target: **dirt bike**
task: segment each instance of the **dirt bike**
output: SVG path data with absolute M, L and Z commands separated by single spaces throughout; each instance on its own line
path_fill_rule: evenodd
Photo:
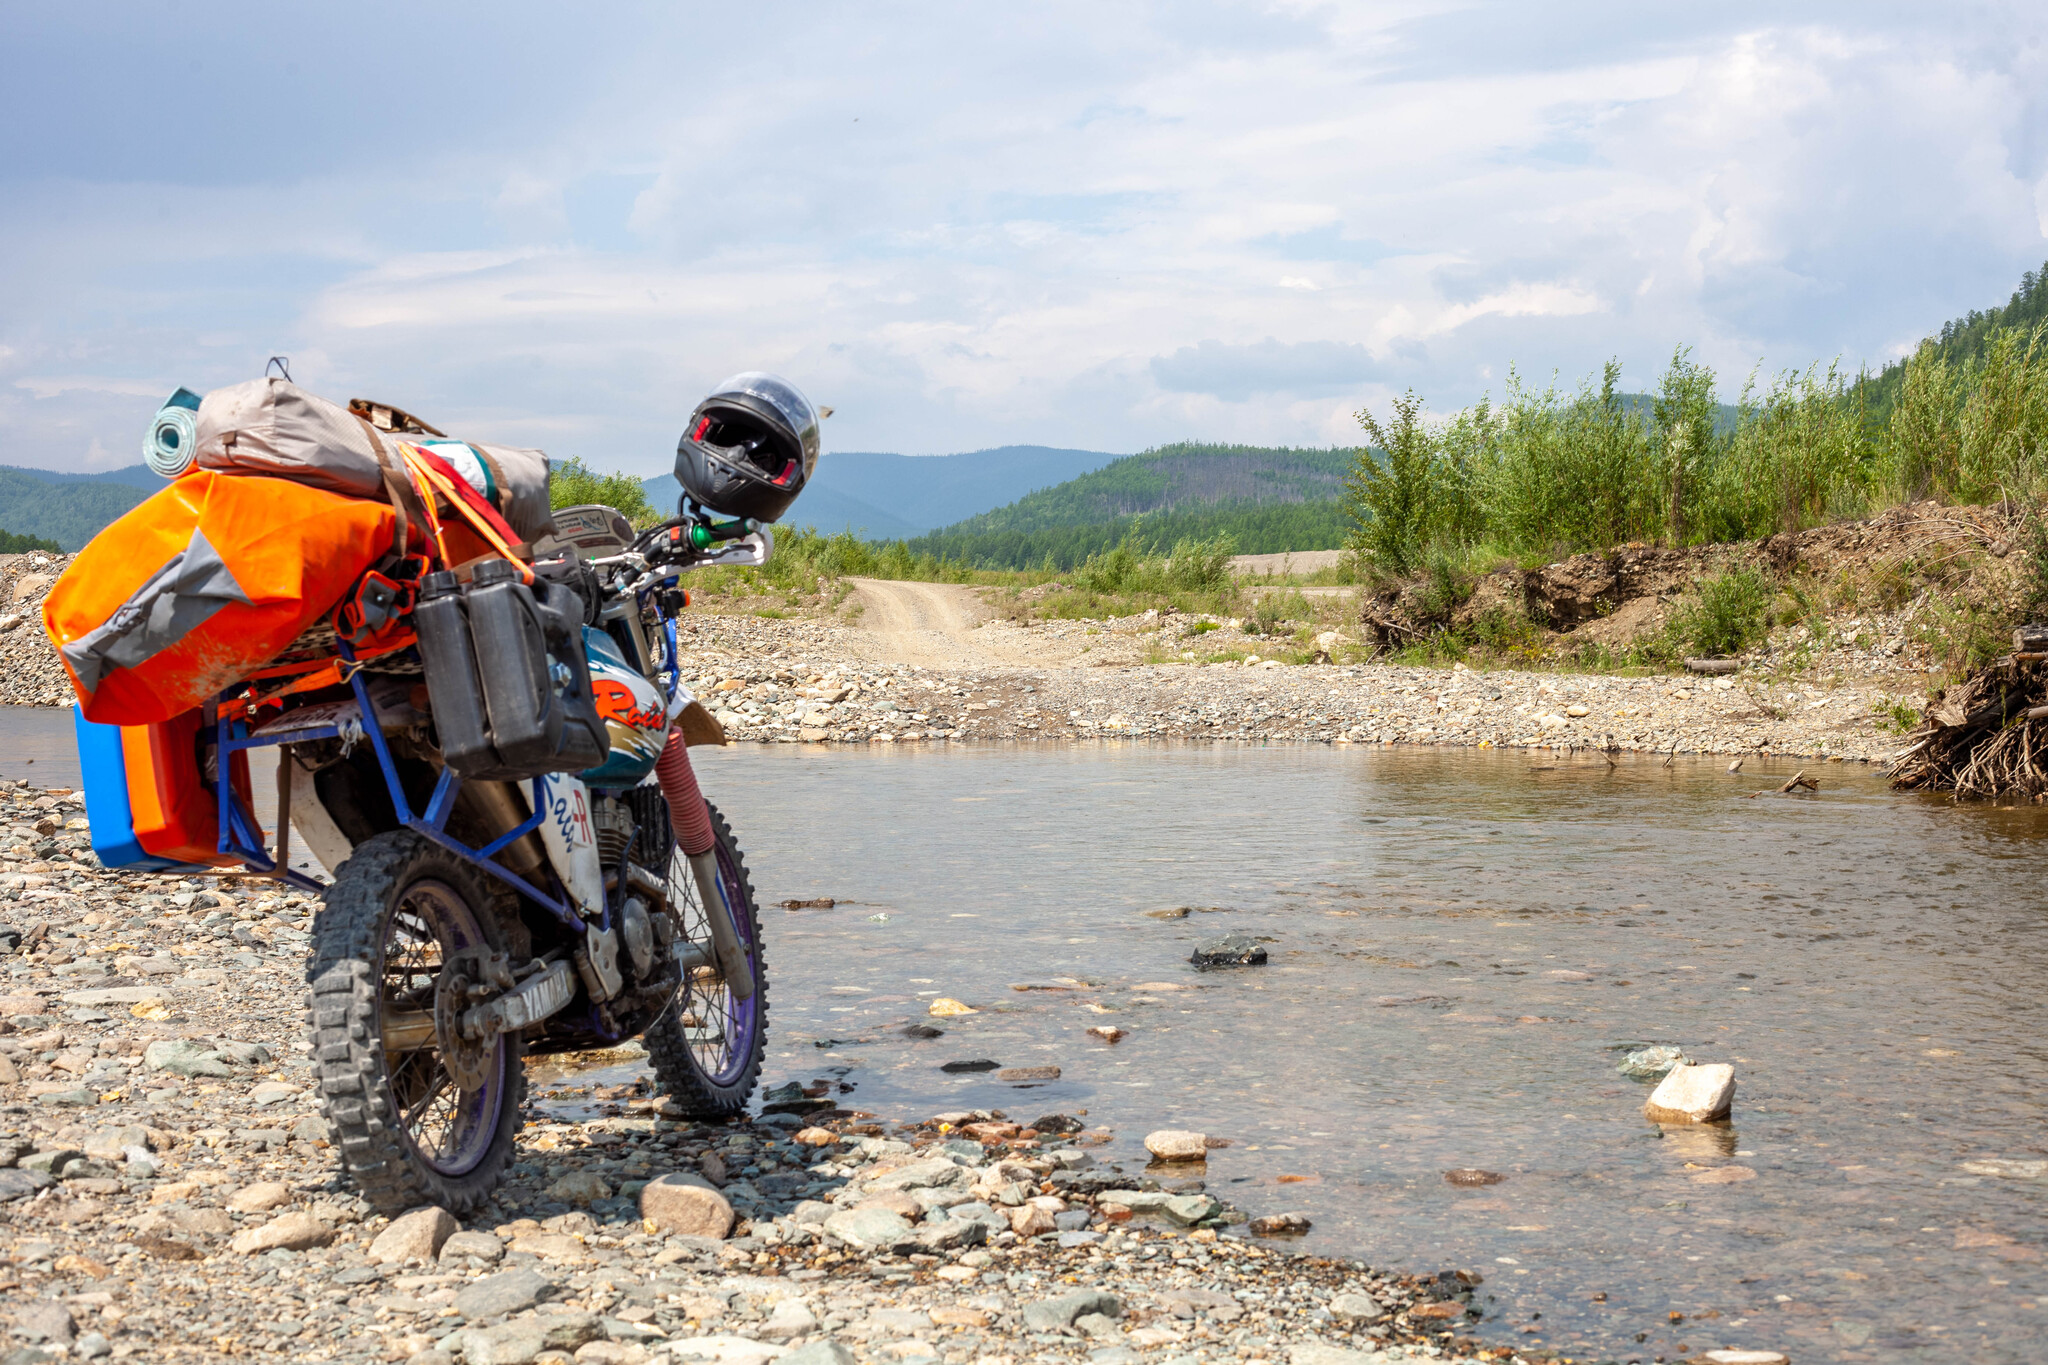
M 560 554 L 538 550 L 530 567 L 496 560 L 464 586 L 444 572 L 355 607 L 395 615 L 410 605 L 419 647 L 358 659 L 337 616 L 335 687 L 289 699 L 277 715 L 220 704 L 204 765 L 221 813 L 221 848 L 251 869 L 323 894 L 308 971 L 310 1028 L 320 1101 L 345 1167 L 372 1205 L 389 1213 L 432 1203 L 463 1214 L 483 1204 L 504 1175 L 522 1119 L 525 1057 L 612 1047 L 639 1036 L 673 1108 L 714 1120 L 742 1112 L 759 1076 L 768 1021 L 768 986 L 754 897 L 741 851 L 725 818 L 699 794 L 686 744 L 722 740 L 716 722 L 688 693 L 676 626 L 682 572 L 710 564 L 763 564 L 773 548 L 765 527 L 684 515 L 638 535 L 615 509 L 583 506 L 556 513 Z M 247 753 L 280 745 L 278 847 L 270 852 L 246 800 Z M 593 719 L 603 726 L 589 765 L 512 780 L 517 746 L 552 743 L 569 755 Z M 334 874 L 330 885 L 291 869 L 288 840 L 295 829 Z M 472 686 L 489 708 L 446 679 L 451 641 L 474 652 Z M 538 741 L 529 715 L 499 714 L 505 691 L 539 707 Z M 507 602 L 511 634 L 489 635 L 484 618 Z

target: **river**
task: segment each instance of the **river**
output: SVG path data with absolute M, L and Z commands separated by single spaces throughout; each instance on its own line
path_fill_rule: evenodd
M 762 901 L 837 897 L 833 910 L 765 910 L 775 1006 L 768 1080 L 836 1078 L 855 1087 L 841 1102 L 896 1120 L 950 1108 L 999 1107 L 1014 1118 L 1082 1110 L 1117 1133 L 1107 1155 L 1140 1164 L 1147 1130 L 1190 1127 L 1231 1141 L 1205 1164 L 1209 1189 L 1255 1214 L 1295 1208 L 1315 1221 L 1302 1247 L 1415 1268 L 1466 1267 L 1486 1276 L 1487 1338 L 1627 1358 L 1731 1344 L 1777 1345 L 1800 1359 L 2039 1360 L 2048 1183 L 1973 1173 L 1963 1163 L 2048 1157 L 2037 1071 L 2048 1049 L 2048 911 L 2039 885 L 2048 815 L 1893 795 L 1868 767 L 1818 764 L 1818 794 L 1750 796 L 1789 777 L 1793 765 L 1562 759 L 1453 751 L 1109 746 L 854 750 L 771 746 L 700 754 L 704 785 L 741 831 Z M 1733 1063 L 1739 1086 L 1732 1125 L 1659 1131 L 1640 1116 L 1650 1086 L 1618 1075 L 1622 1043 L 1679 1043 L 1697 1060 Z M 1200 974 L 1185 962 L 1198 940 L 1227 932 L 1269 937 L 1269 966 Z M 940 1070 L 948 1060 L 1060 1066 L 1058 1081 L 1027 1087 Z M 1472 1167 L 1506 1177 L 1490 1187 L 1454 1187 L 1444 1172 Z M 980 1014 L 928 1020 L 934 995 L 964 1000 Z M 913 1019 L 947 1030 L 921 1042 L 898 1032 Z M 1085 1032 L 1107 1022 L 1129 1031 L 1112 1046 Z M 1064 976 L 1084 988 L 1017 991 Z M 1182 920 L 1144 912 L 1203 906 Z

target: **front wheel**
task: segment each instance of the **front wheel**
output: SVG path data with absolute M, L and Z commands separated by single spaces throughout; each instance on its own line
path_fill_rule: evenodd
M 707 802 L 715 839 L 714 848 L 719 876 L 742 946 L 751 963 L 757 989 L 746 1000 L 736 1000 L 714 967 L 699 967 L 686 973 L 674 1000 L 644 1035 L 653 1069 L 677 1107 L 693 1118 L 721 1120 L 742 1114 L 759 1077 L 767 1034 L 768 984 L 755 901 L 742 856 L 729 825 L 717 808 Z M 668 887 L 679 928 L 686 939 L 703 945 L 711 942 L 709 928 L 687 858 L 669 841 Z M 658 828 L 667 829 L 665 807 Z
M 525 1084 L 522 1041 L 504 1033 L 472 1045 L 436 1023 L 460 1007 L 460 955 L 503 948 L 498 892 L 476 867 L 414 832 L 400 830 L 369 838 L 339 867 L 315 926 L 315 956 L 310 968 L 312 1037 L 323 1110 L 335 1129 L 342 1160 L 366 1200 L 391 1215 L 430 1203 L 464 1215 L 482 1205 L 502 1178 L 520 1123 Z

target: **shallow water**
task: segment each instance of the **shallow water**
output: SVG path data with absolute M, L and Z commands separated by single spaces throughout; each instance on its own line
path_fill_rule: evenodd
M 31 779 L 42 786 L 77 788 L 81 782 L 72 711 L 68 708 L 0 706 L 0 778 Z
M 768 1081 L 841 1077 L 855 1087 L 841 1102 L 896 1120 L 956 1107 L 999 1107 L 1016 1119 L 1084 1109 L 1117 1132 L 1108 1155 L 1136 1164 L 1147 1130 L 1187 1126 L 1232 1140 L 1206 1164 L 1210 1189 L 1255 1214 L 1297 1208 L 1315 1219 L 1303 1249 L 1360 1255 L 1377 1264 L 1480 1269 L 1492 1298 L 1481 1336 L 1627 1359 L 1731 1345 L 1776 1346 L 1801 1359 L 2040 1360 L 2048 1183 L 1970 1175 L 1963 1161 L 2048 1156 L 2035 1073 L 2047 1050 L 2048 916 L 2040 883 L 2048 816 L 1893 796 L 1868 768 L 1818 764 L 1819 795 L 1745 797 L 1790 775 L 1793 764 L 1627 763 L 1431 751 L 1153 747 L 851 751 L 787 747 L 698 752 L 705 787 L 738 828 L 764 906 L 791 897 L 838 896 L 836 909 L 765 912 L 774 997 Z M 1640 1117 L 1650 1086 L 1618 1076 L 1619 1042 L 1678 1042 L 1697 1060 L 1733 1062 L 1740 1083 L 1732 1126 L 1662 1132 Z M 1226 932 L 1270 936 L 1270 966 L 1202 975 L 1185 963 L 1196 940 Z M 944 1061 L 1061 1066 L 1060 1080 L 1027 1088 L 938 1070 Z M 939 993 L 981 1008 L 920 1043 L 895 1032 Z M 1501 1184 L 1464 1190 L 1445 1181 L 1454 1167 L 1503 1173 Z M 1012 990 L 1063 975 L 1092 983 L 1075 991 Z M 1696 1179 L 1730 1165 L 1757 1173 L 1739 1184 Z M 1104 1022 L 1130 1030 L 1114 1047 L 1084 1032 Z M 1178 921 L 1141 913 L 1172 905 L 1211 907 Z

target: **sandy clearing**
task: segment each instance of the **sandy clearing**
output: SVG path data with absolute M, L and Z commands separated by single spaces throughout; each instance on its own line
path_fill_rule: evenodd
M 1319 550 L 1233 556 L 1229 565 L 1234 572 L 1244 574 L 1256 574 L 1311 573 L 1336 566 L 1344 554 L 1343 550 Z

